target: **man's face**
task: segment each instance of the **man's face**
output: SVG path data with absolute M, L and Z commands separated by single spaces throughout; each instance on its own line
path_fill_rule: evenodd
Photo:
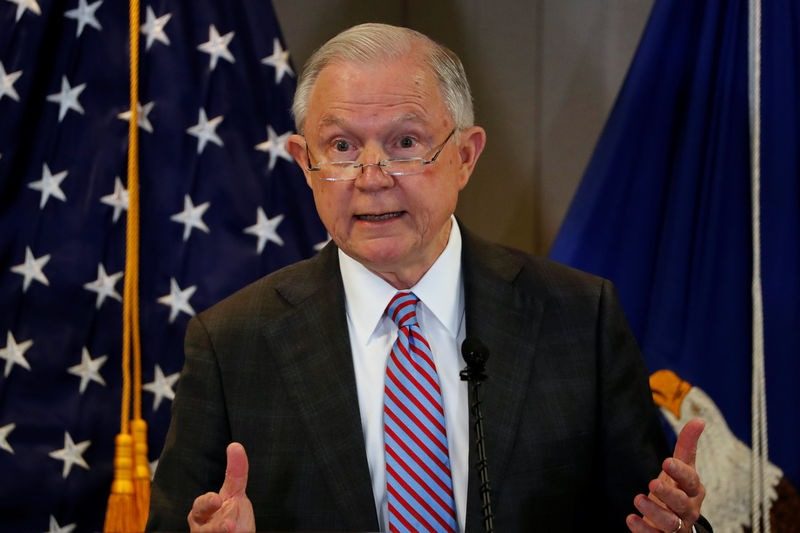
M 416 283 L 442 252 L 449 238 L 450 216 L 455 210 L 458 193 L 466 184 L 486 139 L 482 128 L 473 127 L 448 141 L 435 162 L 418 174 L 388 177 L 376 166 L 365 167 L 354 181 L 336 182 L 320 180 L 320 172 L 305 171 L 307 181 L 313 192 L 317 210 L 326 228 L 340 249 L 397 287 Z M 303 168 L 307 169 L 306 141 L 313 165 L 326 161 L 354 160 L 365 164 L 416 154 L 429 160 L 454 127 L 453 121 L 446 109 L 435 79 L 417 56 L 404 59 L 369 63 L 336 63 L 326 66 L 320 74 L 310 99 L 305 122 L 305 137 L 293 136 L 288 143 L 289 150 Z

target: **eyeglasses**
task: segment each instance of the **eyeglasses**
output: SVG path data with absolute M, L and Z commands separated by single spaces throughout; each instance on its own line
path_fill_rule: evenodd
M 311 167 L 311 158 L 307 141 L 306 146 L 308 161 L 308 171 L 320 171 L 320 179 L 327 181 L 353 181 L 358 178 L 359 172 L 363 174 L 365 167 L 376 166 L 385 174 L 391 176 L 400 176 L 418 174 L 424 171 L 426 165 L 434 163 L 450 138 L 455 134 L 454 128 L 429 160 L 420 157 L 408 158 L 395 158 L 385 159 L 375 163 L 359 163 L 355 161 L 318 162 L 316 167 Z

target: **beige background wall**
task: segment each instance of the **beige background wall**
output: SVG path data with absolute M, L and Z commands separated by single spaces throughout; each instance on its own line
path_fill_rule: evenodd
M 654 1 L 650 0 L 272 0 L 295 66 L 299 69 L 314 49 L 342 29 L 368 20 L 412 27 L 451 47 L 463 60 L 473 89 L 477 122 L 488 131 L 488 143 L 470 183 L 462 194 L 457 214 L 469 227 L 484 237 L 538 254 L 546 254 L 556 234 L 619 89 Z

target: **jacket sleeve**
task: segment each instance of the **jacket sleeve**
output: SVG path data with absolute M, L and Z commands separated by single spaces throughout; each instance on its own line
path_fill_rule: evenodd
M 226 455 L 224 450 L 231 439 L 224 394 L 218 362 L 207 329 L 197 316 L 189 322 L 185 339 L 185 360 L 172 409 L 171 421 L 166 440 L 154 477 L 147 531 L 185 531 L 189 529 L 187 517 L 195 498 L 210 491 L 218 491 L 224 479 Z

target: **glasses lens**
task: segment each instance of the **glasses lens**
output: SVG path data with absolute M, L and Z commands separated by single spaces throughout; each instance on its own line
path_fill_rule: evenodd
M 321 178 L 330 181 L 337 181 L 352 180 L 356 178 L 360 169 L 356 167 L 357 163 L 353 161 L 346 161 L 344 162 L 329 162 L 319 163 Z
M 384 172 L 391 175 L 408 175 L 420 173 L 423 171 L 423 159 L 419 158 L 414 158 L 412 159 L 405 159 L 387 160 L 383 168 Z

